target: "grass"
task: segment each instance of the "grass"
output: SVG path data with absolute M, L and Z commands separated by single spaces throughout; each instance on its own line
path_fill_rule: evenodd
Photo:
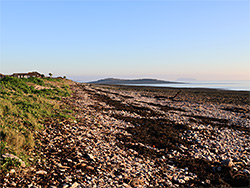
M 29 152 L 35 147 L 35 141 L 33 136 L 34 132 L 43 128 L 43 123 L 50 118 L 71 118 L 72 111 L 63 107 L 60 101 L 63 97 L 69 96 L 71 92 L 68 83 L 69 81 L 61 79 L 45 78 L 20 78 L 6 77 L 0 80 L 0 152 L 0 156 L 4 153 L 12 153 L 27 162 L 26 158 L 28 158 Z M 0 162 L 0 172 L 5 171 L 14 166 L 18 166 L 18 163 L 13 160 L 1 159 Z

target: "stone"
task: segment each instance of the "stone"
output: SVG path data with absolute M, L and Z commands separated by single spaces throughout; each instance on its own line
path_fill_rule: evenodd
M 12 182 L 11 185 L 11 187 L 16 187 L 16 183 L 14 182 Z
M 234 172 L 235 171 L 237 171 L 239 170 L 235 167 L 233 167 Z
M 65 166 L 61 165 L 63 164 L 58 163 L 57 166 L 60 168 L 65 168 L 66 169 L 71 167 Z
M 137 187 L 141 185 L 142 182 L 138 179 L 133 179 L 131 182 L 131 186 L 133 187 Z
M 222 167 L 220 165 L 218 168 L 217 166 L 217 170 L 219 173 L 222 169 Z
M 76 188 L 80 186 L 80 184 L 76 182 L 74 182 L 72 186 L 69 188 Z
M 68 188 L 70 186 L 68 184 L 64 184 L 60 187 L 63 188 Z
M 220 163 L 225 166 L 232 167 L 233 165 L 233 161 L 230 157 L 229 159 L 224 160 Z
M 206 184 L 210 184 L 212 182 L 208 179 L 205 180 Z
M 34 185 L 32 183 L 27 186 L 28 188 L 32 188 Z
M 6 158 L 12 158 L 10 159 L 14 158 L 19 159 L 19 158 L 12 154 L 6 153 L 1 155 L 3 156 L 1 157 Z
M 15 173 L 15 169 L 11 169 L 9 172 L 10 174 L 14 174 Z
M 178 183 L 185 184 L 185 180 L 181 179 L 178 179 Z
M 84 167 L 88 164 L 85 163 L 81 163 L 81 166 Z
M 96 158 L 91 154 L 89 154 L 87 155 L 89 159 L 94 160 Z
M 86 169 L 90 170 L 94 170 L 94 167 L 90 166 L 87 166 Z
M 33 172 L 33 177 L 23 181 L 26 186 L 32 182 L 34 187 L 41 187 L 40 182 L 48 178 L 52 179 L 47 183 L 61 187 L 63 183 L 65 187 L 135 187 L 180 187 L 191 186 L 200 179 L 193 172 L 189 171 L 188 166 L 180 168 L 178 164 L 178 159 L 186 156 L 216 162 L 212 167 L 215 173 L 228 169 L 232 157 L 233 161 L 232 169 L 238 168 L 240 174 L 246 176 L 249 171 L 247 164 L 249 164 L 247 152 L 243 153 L 246 149 L 244 145 L 250 137 L 243 132 L 228 128 L 219 130 L 220 134 L 217 134 L 218 126 L 208 125 L 201 120 L 189 122 L 190 117 L 186 117 L 187 114 L 196 116 L 211 117 L 230 120 L 228 124 L 240 122 L 246 119 L 249 125 L 249 120 L 245 118 L 240 119 L 234 114 L 227 111 L 223 111 L 224 103 L 219 106 L 212 104 L 198 104 L 183 100 L 167 104 L 169 105 L 183 108 L 187 112 L 180 112 L 176 111 L 169 113 L 162 112 L 162 118 L 166 118 L 176 123 L 191 125 L 187 133 L 179 133 L 180 139 L 194 144 L 187 148 L 183 145 L 179 144 L 175 146 L 180 148 L 179 152 L 167 149 L 158 149 L 150 144 L 145 144 L 139 143 L 134 139 L 136 135 L 127 132 L 127 128 L 136 126 L 129 122 L 123 121 L 121 117 L 142 118 L 140 112 L 136 113 L 121 109 L 117 110 L 115 106 L 110 105 L 101 100 L 104 95 L 110 98 L 121 102 L 125 104 L 130 108 L 134 103 L 139 106 L 144 106 L 161 113 L 161 109 L 155 106 L 156 100 L 150 96 L 141 99 L 140 93 L 136 94 L 132 91 L 113 90 L 101 87 L 97 90 L 96 86 L 80 85 L 83 87 L 76 90 L 75 99 L 69 104 L 75 104 L 78 112 L 76 116 L 77 121 L 77 125 L 70 121 L 64 121 L 58 127 L 56 122 L 49 123 L 48 132 L 44 131 L 41 138 L 46 141 L 41 144 L 41 155 L 46 161 L 37 159 L 36 168 Z M 147 149 L 157 153 L 158 158 L 146 159 L 141 154 L 135 155 L 138 149 Z M 6 184 L 7 187 L 13 181 L 22 187 L 22 183 L 14 176 L 10 174 L 6 179 L 11 182 Z M 41 169 L 48 171 L 49 177 L 38 177 L 35 172 Z M 205 178 L 203 179 L 203 186 L 214 187 L 214 182 Z M 128 96 L 132 93 L 134 99 L 121 98 L 121 94 Z M 166 105 L 167 101 L 156 101 L 160 105 Z M 92 100 L 98 91 L 100 95 L 96 96 L 96 100 Z M 199 112 L 194 111 L 197 107 L 201 108 Z M 63 165 L 68 166 L 70 170 L 63 168 Z M 128 139 L 116 139 L 124 136 Z M 148 114 L 152 119 L 157 118 Z M 85 93 L 85 89 L 91 91 Z M 116 119 L 117 114 L 120 119 Z M 237 162 L 242 161 L 237 166 Z M 124 145 L 130 146 L 124 148 Z M 142 122 L 140 126 L 144 126 Z M 197 144 L 193 141 L 197 140 Z M 163 165 L 166 169 L 162 169 Z M 36 157 L 33 157 L 35 162 Z M 110 94 L 113 92 L 117 94 Z
M 18 157 L 12 154 L 6 153 L 1 155 L 3 156 L 1 157 L 5 158 L 16 159 L 21 163 L 21 167 L 24 167 L 22 168 L 26 167 L 25 162 L 23 161 Z
M 26 166 L 25 162 L 20 159 L 19 162 L 21 163 L 21 167 L 25 168 Z
M 245 169 L 244 168 L 243 173 L 250 174 L 249 170 Z
M 208 161 L 212 161 L 212 159 L 209 155 L 207 158 Z
M 47 172 L 43 170 L 40 170 L 36 172 L 36 174 L 41 175 L 46 175 L 47 173 Z

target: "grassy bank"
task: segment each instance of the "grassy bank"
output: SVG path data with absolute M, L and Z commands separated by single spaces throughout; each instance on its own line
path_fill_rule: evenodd
M 69 81 L 64 79 L 42 78 L 44 79 L 36 78 L 19 78 L 7 77 L 0 80 L 0 141 L 1 139 L 0 148 L 0 154 L 7 153 L 12 153 L 20 158 L 28 164 L 27 159 L 29 155 L 36 143 L 34 139 L 33 135 L 37 130 L 41 130 L 43 127 L 43 123 L 51 118 L 70 118 L 71 111 L 64 107 L 61 99 L 70 95 Z M 6 171 L 13 166 L 21 165 L 17 162 L 12 160 L 1 159 L 0 164 L 0 169 L 2 172 Z

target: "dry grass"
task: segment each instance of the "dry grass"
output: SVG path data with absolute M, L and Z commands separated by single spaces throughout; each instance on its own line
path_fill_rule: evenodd
M 7 152 L 19 156 L 25 161 L 29 151 L 35 146 L 35 141 L 33 135 L 34 132 L 43 128 L 43 123 L 50 118 L 70 118 L 69 111 L 67 111 L 62 107 L 61 98 L 69 96 L 71 92 L 68 85 L 69 81 L 49 78 L 42 79 L 36 78 L 25 79 L 20 79 L 8 77 L 9 78 L 0 79 L 0 134 L 1 148 L 0 154 Z M 6 166 L 3 160 L 0 165 L 0 168 Z

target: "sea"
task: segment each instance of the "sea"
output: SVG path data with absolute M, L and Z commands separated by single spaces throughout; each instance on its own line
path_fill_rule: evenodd
M 182 83 L 175 84 L 130 84 L 128 85 L 140 86 L 144 86 L 161 87 L 166 87 L 185 88 L 201 88 L 220 89 L 225 90 L 244 91 L 250 91 L 250 80 L 242 80 L 240 81 L 194 81 Z

